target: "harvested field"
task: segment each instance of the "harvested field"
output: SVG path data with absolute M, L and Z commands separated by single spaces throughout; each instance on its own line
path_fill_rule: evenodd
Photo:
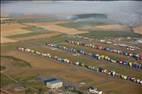
M 5 24 L 1 24 L 1 32 L 3 36 L 8 36 L 18 34 L 26 33 L 31 32 L 23 29 L 23 28 L 27 27 L 23 25 L 18 23 L 7 23 Z
M 17 40 L 10 39 L 5 37 L 1 36 L 1 40 L 0 43 L 8 43 L 17 42 Z
M 133 29 L 135 33 L 142 34 L 142 26 L 138 26 Z
M 23 40 L 35 39 L 42 38 L 50 37 L 55 36 L 60 34 L 62 33 L 54 32 L 48 32 L 48 31 L 44 29 L 39 27 L 35 27 L 29 26 L 25 24 L 13 23 L 5 23 L 7 24 L 2 24 L 1 27 L 2 27 L 1 30 L 1 43 L 8 43 L 15 42 Z
M 17 23 L 11 23 L 7 24 L 1 24 L 1 43 L 7 43 L 12 42 L 16 42 L 17 40 L 12 39 L 6 37 L 8 36 L 20 34 L 23 34 L 31 32 L 31 31 L 24 30 L 23 28 L 25 28 L 25 26 Z

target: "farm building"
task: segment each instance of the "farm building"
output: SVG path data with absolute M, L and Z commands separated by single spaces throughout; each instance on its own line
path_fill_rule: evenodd
M 53 89 L 56 88 L 54 89 L 61 88 L 63 86 L 63 82 L 60 80 L 53 78 L 51 79 L 44 80 L 45 85 L 49 88 Z

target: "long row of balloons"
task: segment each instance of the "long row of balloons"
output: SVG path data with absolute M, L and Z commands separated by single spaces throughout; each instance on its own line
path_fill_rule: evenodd
M 118 54 L 128 56 L 133 58 L 137 60 L 142 60 L 142 55 L 136 53 L 132 53 L 120 50 L 112 48 L 106 47 L 101 46 L 90 43 L 86 43 L 79 41 L 66 40 L 66 42 L 71 44 L 83 46 L 88 47 L 95 49 L 102 50 L 109 52 Z
M 118 43 L 108 40 L 103 39 L 97 40 L 99 39 L 94 39 L 87 37 L 77 35 L 72 37 L 80 39 L 82 40 L 95 41 L 100 43 L 107 44 L 115 46 L 120 46 L 118 47 L 126 48 L 126 50 L 133 51 L 141 49 L 140 48 L 136 46 L 132 45 L 130 45 L 123 43 Z M 118 40 L 119 40 L 119 39 L 118 38 Z
M 60 49 L 70 52 L 77 54 L 78 53 L 79 54 L 88 56 L 98 60 L 104 60 L 111 63 L 115 63 L 116 65 L 116 63 L 124 66 L 129 66 L 130 68 L 137 69 L 141 69 L 142 71 L 142 64 L 129 62 L 128 61 L 116 60 L 106 55 L 102 55 L 97 53 L 91 53 L 81 49 L 69 48 L 68 47 L 55 44 L 50 44 L 46 45 L 48 46 Z M 104 63 L 106 63 L 105 61 Z
M 108 70 L 101 67 L 99 67 L 87 65 L 84 63 L 78 61 L 74 62 L 73 62 L 70 60 L 69 59 L 58 56 L 51 55 L 51 54 L 46 52 L 42 52 L 32 49 L 28 48 L 18 47 L 18 50 L 22 52 L 30 53 L 31 54 L 40 56 L 49 58 L 58 61 L 53 63 L 69 64 L 71 64 L 77 66 L 87 69 L 91 70 L 95 72 L 98 72 L 106 74 L 115 78 L 115 77 L 118 78 L 125 80 L 128 80 L 137 84 L 142 85 L 142 80 L 141 79 L 137 79 L 137 78 L 121 74 L 114 71 Z

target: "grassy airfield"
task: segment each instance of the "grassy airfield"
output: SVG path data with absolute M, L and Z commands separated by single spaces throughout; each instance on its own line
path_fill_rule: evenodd
M 63 81 L 71 83 L 76 86 L 82 90 L 86 89 L 89 86 L 94 86 L 98 88 L 104 92 L 104 94 L 141 94 L 142 92 L 141 85 L 138 85 L 129 81 L 116 78 L 103 74 L 95 72 L 75 66 L 66 64 L 61 64 L 54 60 L 48 58 L 30 54 L 23 52 L 19 52 L 16 48 L 21 47 L 29 48 L 43 52 L 48 52 L 54 55 L 70 59 L 72 61 L 78 61 L 83 62 L 88 65 L 92 65 L 97 67 L 101 67 L 118 72 L 123 74 L 128 75 L 142 79 L 142 70 L 134 70 L 127 67 L 121 66 L 117 64 L 109 63 L 103 63 L 107 61 L 99 60 L 95 60 L 85 56 L 81 55 L 75 56 L 71 53 L 57 49 L 52 49 L 46 46 L 45 43 L 55 43 L 69 47 L 73 47 L 79 49 L 83 49 L 89 52 L 98 52 L 96 53 L 107 55 L 114 58 L 119 58 L 124 60 L 133 61 L 138 63 L 142 63 L 142 61 L 137 61 L 130 57 L 125 56 L 98 50 L 85 47 L 72 45 L 65 42 L 65 40 L 77 40 L 84 41 L 81 39 L 74 38 L 74 36 L 78 35 L 91 38 L 95 40 L 96 39 L 109 39 L 111 40 L 120 38 L 124 39 L 119 43 L 127 43 L 132 45 L 136 45 L 128 41 L 134 41 L 133 38 L 141 38 L 142 36 L 133 32 L 127 31 L 118 31 L 116 32 L 112 30 L 108 31 L 96 30 L 98 31 L 87 29 L 78 29 L 73 26 L 69 27 L 67 22 L 63 22 L 52 20 L 46 20 L 40 19 L 36 20 L 27 18 L 29 19 L 21 19 L 15 20 L 11 22 L 8 22 L 1 24 L 2 28 L 1 31 L 2 35 L 1 46 L 1 88 L 15 94 L 25 94 L 25 91 L 29 89 L 30 87 L 31 91 L 29 92 L 34 92 L 42 88 L 44 91 L 48 90 L 43 83 L 42 83 L 36 79 L 41 76 L 50 77 L 56 77 L 62 79 Z M 25 86 L 26 90 L 18 92 L 13 89 L 18 86 Z M 116 48 L 120 49 L 120 47 L 115 47 L 112 45 L 104 44 L 100 44 L 96 41 L 92 41 L 97 44 Z M 142 48 L 141 48 L 134 52 L 141 52 Z M 81 82 L 85 82 L 85 85 L 80 85 Z M 138 43 L 136 46 L 141 47 Z M 127 37 L 132 37 L 128 40 Z M 66 24 L 68 25 L 61 25 L 62 24 Z M 81 28 L 83 28 L 82 26 L 81 24 Z M 125 50 L 127 49 L 122 49 Z

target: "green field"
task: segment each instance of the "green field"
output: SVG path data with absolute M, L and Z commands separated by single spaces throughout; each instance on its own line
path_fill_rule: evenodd
M 19 34 L 10 36 L 7 36 L 7 38 L 14 38 L 12 39 L 17 38 L 21 38 L 34 36 L 44 34 L 50 33 L 48 32 L 38 32 L 34 31 L 32 32 L 27 33 L 23 34 Z
M 129 75 L 140 78 L 142 79 L 142 76 L 141 71 L 134 70 L 129 68 L 129 67 L 118 65 L 120 64 L 115 64 L 107 62 L 103 60 L 96 60 L 92 58 L 81 55 L 82 56 L 77 56 L 77 58 L 73 58 L 73 56 L 69 56 L 72 57 L 73 61 L 78 61 L 86 63 L 88 65 L 92 65 L 97 67 L 101 67 L 109 70 L 113 70 L 122 74 Z M 71 48 L 72 47 L 78 49 L 83 49 L 88 52 L 92 52 L 96 53 L 96 51 L 91 49 L 79 46 L 74 46 L 69 44 L 65 44 L 65 46 Z M 121 59 L 119 57 L 121 56 L 119 55 L 115 55 L 115 57 L 112 57 L 114 56 L 108 53 L 105 54 L 109 56 L 112 58 L 114 58 Z M 129 61 L 129 57 L 126 58 L 125 56 L 126 59 L 124 60 Z M 64 50 L 63 52 L 65 52 Z
M 1 24 L 10 23 L 16 23 L 14 22 L 21 23 L 31 23 L 44 22 L 50 22 L 59 21 L 56 19 L 51 17 L 39 18 L 18 18 L 12 17 L 11 19 L 7 19 L 3 21 L 1 21 Z
M 89 31 L 91 32 L 84 34 L 82 34 L 80 35 L 92 38 L 100 39 L 107 38 L 105 39 L 110 38 L 114 38 L 125 37 L 123 38 L 128 37 L 135 37 L 139 38 L 142 37 L 142 35 L 131 32 L 127 31 Z
M 0 80 L 1 84 L 0 82 L 1 86 L 2 87 L 8 85 L 16 83 L 14 81 L 10 79 L 6 76 L 0 73 Z
M 8 38 L 21 38 L 33 36 L 37 35 L 50 33 L 52 31 L 48 31 L 48 30 L 41 27 L 33 26 L 28 25 L 24 24 L 24 25 L 28 26 L 22 29 L 29 31 L 33 31 L 31 32 L 22 34 L 18 34 L 9 36 L 6 37 Z M 19 30 L 19 32 L 20 32 L 20 31 Z
M 48 30 L 41 27 L 33 26 L 29 26 L 24 28 L 22 28 L 29 31 L 40 32 L 46 32 L 44 31 L 48 32 Z
M 65 27 L 72 28 L 79 29 L 79 30 L 83 28 L 85 26 L 92 26 L 99 25 L 103 25 L 107 24 L 103 22 L 89 21 L 85 21 L 73 22 L 74 21 L 63 24 L 57 24 Z
M 16 22 L 23 23 L 30 23 L 43 22 L 53 22 L 57 20 L 50 18 L 30 18 L 28 19 L 16 19 Z

